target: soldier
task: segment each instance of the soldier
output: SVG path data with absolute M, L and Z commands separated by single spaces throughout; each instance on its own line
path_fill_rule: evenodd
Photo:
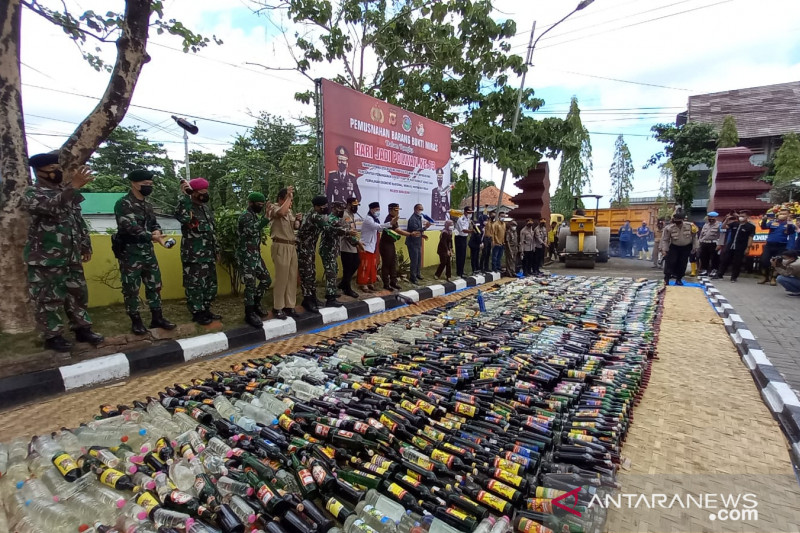
M 181 246 L 181 258 L 183 266 L 183 282 L 189 311 L 192 315 L 193 321 L 201 325 L 206 325 L 223 317 L 211 312 L 210 307 L 217 293 L 216 263 L 218 254 L 213 215 L 209 206 L 208 181 L 203 178 L 195 178 L 187 182 L 182 180 L 181 189 L 184 195 L 180 199 L 174 216 L 181 224 L 182 239 Z
M 261 307 L 261 303 L 266 291 L 272 283 L 271 278 L 261 254 L 261 245 L 263 230 L 268 224 L 269 220 L 263 216 L 266 200 L 265 196 L 258 192 L 252 192 L 248 197 L 248 207 L 240 216 L 238 220 L 238 240 L 236 250 L 236 259 L 242 280 L 245 286 L 244 294 L 245 314 L 245 321 L 250 325 L 257 328 L 263 327 L 262 320 L 268 316 Z
M 683 212 L 679 211 L 673 215 L 672 220 L 664 229 L 660 246 L 664 257 L 664 280 L 667 285 L 671 277 L 676 277 L 675 285 L 683 285 L 682 279 L 685 273 L 690 253 L 698 251 L 698 244 L 697 231 L 693 223 L 685 221 L 685 216 Z
M 302 304 L 304 308 L 311 312 L 318 312 L 315 280 L 316 276 L 315 253 L 317 241 L 321 231 L 331 224 L 329 217 L 330 211 L 328 207 L 328 201 L 325 196 L 319 195 L 312 199 L 312 210 L 304 217 L 296 238 L 298 268 L 301 280 L 302 291 L 304 296 Z M 349 234 L 355 234 L 354 230 L 350 232 L 343 229 L 339 235 Z
M 350 236 L 347 232 L 355 232 L 343 220 L 346 203 L 342 202 L 333 202 L 333 209 L 329 217 L 329 224 L 322 229 L 319 250 L 324 269 L 326 284 L 326 307 L 341 307 L 343 304 L 337 300 L 337 287 L 338 265 L 337 261 L 340 251 L 340 238 Z
M 337 170 L 329 172 L 326 187 L 326 195 L 330 202 L 340 201 L 344 202 L 350 197 L 355 197 L 360 203 L 361 199 L 361 195 L 356 176 L 348 171 L 349 151 L 343 146 L 338 146 L 335 151 L 337 159 Z
M 160 269 L 154 251 L 153 243 L 157 242 L 164 247 L 167 238 L 162 233 L 151 204 L 145 198 L 152 193 L 153 173 L 142 169 L 131 171 L 127 176 L 131 186 L 131 191 L 116 202 L 114 209 L 118 231 L 112 238 L 112 249 L 119 262 L 120 277 L 126 310 L 131 320 L 133 334 L 140 335 L 147 333 L 139 313 L 139 297 L 140 287 L 143 283 L 152 318 L 149 328 L 175 329 L 175 325 L 163 317 L 160 296 L 162 285 Z
M 36 325 L 43 335 L 45 348 L 67 353 L 73 345 L 63 337 L 63 322 L 58 310 L 64 308 L 77 341 L 98 345 L 104 340 L 102 336 L 91 331 L 91 321 L 87 311 L 88 295 L 82 264 L 90 260 L 92 251 L 88 228 L 82 216 L 80 204 L 84 197 L 77 191 L 94 179 L 87 166 L 82 166 L 68 175 L 65 182 L 58 160 L 58 151 L 32 156 L 29 161 L 37 177 L 36 186 L 28 187 L 25 194 L 24 206 L 31 216 L 28 238 L 24 251 L 24 259 L 28 267 L 29 294 L 34 303 Z

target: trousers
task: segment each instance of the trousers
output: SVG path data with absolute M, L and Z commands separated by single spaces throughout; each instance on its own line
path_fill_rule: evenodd
M 298 263 L 296 249 L 295 245 L 282 243 L 277 243 L 273 241 L 271 247 L 271 254 L 275 268 L 275 275 L 273 293 L 273 308 L 278 309 L 295 308 L 298 278 Z
M 483 247 L 481 251 L 480 262 L 480 270 L 486 272 L 490 271 L 490 265 L 492 249 L 492 241 L 491 237 L 483 237 Z
M 692 249 L 692 244 L 680 246 L 672 244 L 669 248 L 664 261 L 664 278 L 667 283 L 671 277 L 681 281 L 685 274 L 688 262 Z
M 195 313 L 209 309 L 217 293 L 217 283 L 216 264 L 213 262 L 194 262 L 183 264 L 183 280 L 188 309 L 190 313 Z
M 524 275 L 528 276 L 534 273 L 534 268 L 533 270 L 535 251 L 523 251 L 523 271 Z
M 472 273 L 474 276 L 480 269 L 480 257 L 481 253 L 480 244 L 479 242 L 478 245 L 469 247 Z
M 721 258 L 721 263 L 717 274 L 721 277 L 725 275 L 729 267 L 731 268 L 731 280 L 735 280 L 738 279 L 747 249 L 744 247 L 739 250 L 735 249 L 726 251 Z
M 421 244 L 414 244 L 406 247 L 409 253 L 410 267 L 410 282 L 415 283 L 420 276 L 421 258 Z
M 360 262 L 359 253 L 357 252 L 341 252 L 342 272 L 342 279 L 339 287 L 345 291 L 351 291 L 351 280 L 358 270 Z
M 492 271 L 496 272 L 500 272 L 502 267 L 501 263 L 504 250 L 504 245 L 492 245 Z
M 435 274 L 438 278 L 444 271 L 448 281 L 451 276 L 451 256 L 446 253 L 439 253 L 440 263 L 436 270 Z
M 720 261 L 720 257 L 716 250 L 718 244 L 714 243 L 701 243 L 699 256 L 700 270 L 710 271 L 719 269 Z
M 779 275 L 776 280 L 779 284 L 785 288 L 785 290 L 791 293 L 800 293 L 800 278 L 789 276 Z
M 454 239 L 455 252 L 456 258 L 456 270 L 457 276 L 462 277 L 464 276 L 464 270 L 467 252 L 467 236 L 456 236 Z
M 140 258 L 136 261 L 132 262 L 125 258 L 119 261 L 120 278 L 126 311 L 129 315 L 139 312 L 139 294 L 141 285 L 144 284 L 146 298 L 151 309 L 161 309 L 161 299 L 162 281 L 159 266 L 154 255 Z
M 544 263 L 545 251 L 544 246 L 535 248 L 534 252 L 533 261 L 533 272 L 538 274 L 541 273 L 541 269 Z
M 63 308 L 73 329 L 77 329 L 91 326 L 91 321 L 87 312 L 88 304 L 88 291 L 82 265 L 81 264 L 53 267 L 29 265 L 28 271 L 29 294 L 34 304 L 36 326 L 46 339 L 62 335 L 63 323 L 59 311 Z
M 398 280 L 397 263 L 396 248 L 393 239 L 382 239 L 379 244 L 379 248 L 381 260 L 381 278 L 385 289 L 390 289 L 390 285 L 396 285 Z

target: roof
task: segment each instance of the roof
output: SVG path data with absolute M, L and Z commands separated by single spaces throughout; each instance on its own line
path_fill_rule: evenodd
M 500 191 L 497 187 L 492 185 L 480 191 L 480 206 L 487 205 L 494 207 L 498 206 L 497 205 Z M 502 205 L 512 208 L 518 207 L 511 199 L 511 195 L 503 191 L 503 200 Z M 467 197 L 462 200 L 460 207 L 463 208 L 472 205 L 472 197 Z M 478 195 L 476 195 L 476 206 L 478 203 Z
M 710 123 L 720 127 L 725 115 L 733 115 L 736 121 L 739 138 L 746 139 L 779 136 L 792 132 L 800 132 L 800 81 L 690 96 L 688 104 L 688 118 L 689 122 Z
M 115 205 L 118 200 L 128 193 L 88 193 L 82 193 L 84 200 L 81 204 L 81 210 L 84 215 L 93 214 L 113 214 Z

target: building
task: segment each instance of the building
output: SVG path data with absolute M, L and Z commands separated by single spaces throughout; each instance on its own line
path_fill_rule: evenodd
M 462 200 L 460 207 L 462 209 L 468 206 L 476 205 L 476 211 L 483 212 L 484 208 L 492 209 L 496 209 L 500 192 L 498 188 L 492 185 L 480 191 L 480 193 L 475 195 L 473 204 L 473 197 L 468 197 Z M 518 207 L 512 200 L 508 193 L 503 192 L 503 201 L 501 207 L 501 214 L 506 214 L 512 209 Z
M 83 194 L 84 200 L 81 205 L 83 216 L 89 226 L 91 233 L 111 233 L 116 232 L 117 227 L 114 212 L 114 207 L 118 199 L 128 193 L 94 193 L 88 192 Z M 180 225 L 174 217 L 157 213 L 159 223 L 164 233 L 180 232 Z

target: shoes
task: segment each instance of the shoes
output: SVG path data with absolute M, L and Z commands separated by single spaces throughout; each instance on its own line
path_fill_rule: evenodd
M 718 274 L 716 269 L 715 269 L 711 271 L 709 275 L 712 277 L 716 277 L 717 275 Z
M 730 282 L 732 283 L 736 283 L 737 281 L 737 279 L 731 279 Z
M 772 279 L 773 280 L 770 280 L 769 284 L 772 286 L 777 286 L 777 284 L 776 280 Z
M 203 310 L 201 311 L 197 311 L 192 314 L 192 320 L 196 323 L 200 325 L 208 325 L 212 323 L 213 319 L 207 311 Z
M 293 308 L 288 308 L 288 307 L 283 309 L 283 312 L 289 317 L 296 318 L 299 316 L 295 309 Z
M 92 331 L 90 327 L 83 327 L 75 330 L 75 336 L 77 342 L 83 342 L 91 344 L 92 346 L 96 346 L 103 342 L 104 338 L 103 336 L 99 334 Z
M 318 313 L 319 311 L 318 307 L 316 303 L 316 297 L 304 297 L 301 305 L 308 311 L 314 313 Z
M 145 327 L 141 318 L 140 314 L 137 312 L 129 315 L 131 320 L 132 325 L 131 330 L 135 335 L 145 335 L 149 331 Z
M 440 278 L 440 276 L 438 275 L 434 275 L 434 280 L 439 280 Z
M 703 276 L 707 275 L 708 273 L 708 271 L 707 270 L 703 270 L 699 272 L 698 275 Z
M 374 285 L 373 284 L 369 284 L 368 286 L 367 284 L 368 289 L 374 292 L 378 292 L 379 289 Z
M 391 291 L 392 290 L 402 290 L 400 286 L 399 286 L 396 282 L 389 285 Z
M 212 312 L 210 309 L 206 309 L 205 311 L 208 316 L 213 320 L 220 320 L 223 318 L 222 315 L 217 314 Z
M 679 279 L 677 281 L 676 279 L 675 285 L 680 286 L 684 286 L 683 280 Z
M 286 313 L 285 313 L 283 309 L 273 309 L 273 312 L 274 318 L 282 320 L 286 320 L 288 318 Z
M 151 322 L 149 326 L 151 328 L 159 328 L 167 330 L 172 330 L 176 328 L 176 325 L 163 317 L 162 309 L 151 309 L 151 313 L 152 317 Z
M 764 279 L 757 282 L 758 284 L 763 285 L 769 283 L 769 279 Z
M 724 276 L 720 275 L 717 274 L 717 275 L 712 276 L 711 279 L 715 279 L 716 280 L 720 279 L 724 279 Z
M 451 278 L 447 277 L 445 279 L 446 282 L 450 282 L 451 280 Z
M 343 307 L 344 304 L 340 302 L 334 297 L 335 298 L 328 298 L 325 303 L 326 308 L 327 307 Z
M 796 296 L 794 297 L 800 296 L 800 292 L 790 292 L 786 294 L 789 296 Z
M 249 325 L 255 328 L 262 328 L 263 324 L 262 320 L 258 314 L 256 310 L 256 306 L 245 306 L 245 322 Z
M 424 279 L 421 275 L 416 279 L 420 280 L 424 280 L 425 278 Z
M 262 319 L 265 319 L 269 317 L 268 313 L 263 310 L 260 305 L 255 305 L 254 308 L 255 313 Z
M 44 348 L 55 351 L 65 353 L 70 351 L 73 346 L 71 342 L 70 342 L 61 335 L 56 335 L 58 336 L 48 338 L 44 342 Z
M 351 289 L 348 289 L 343 291 L 344 294 L 350 297 L 358 299 L 357 298 L 359 297 L 358 293 L 357 293 Z

